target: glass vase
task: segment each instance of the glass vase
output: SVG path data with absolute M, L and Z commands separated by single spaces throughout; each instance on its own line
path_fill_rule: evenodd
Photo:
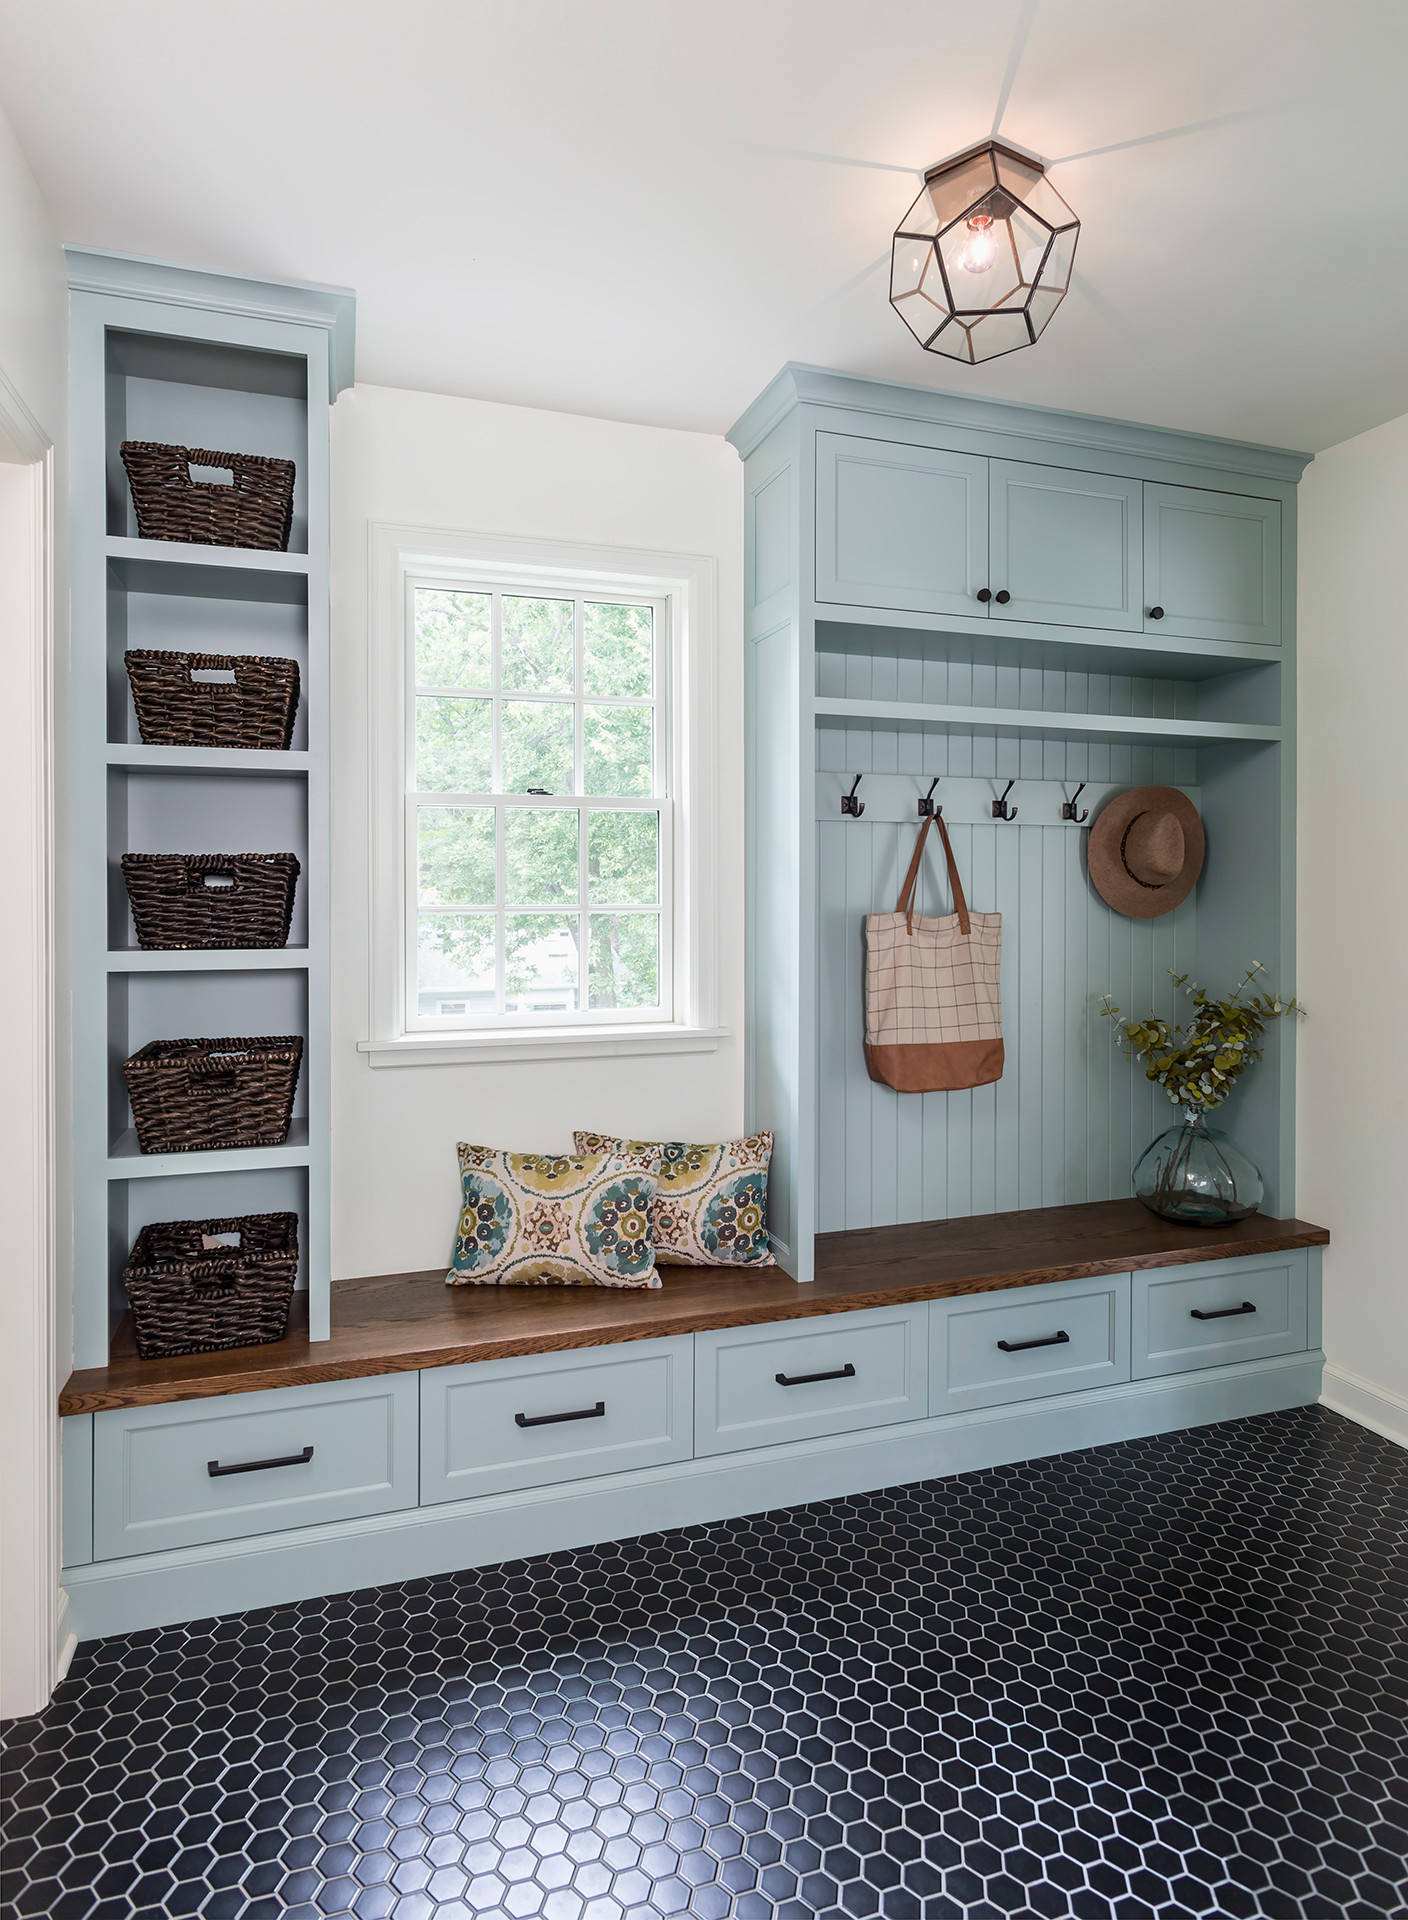
M 1257 1211 L 1263 1199 L 1263 1180 L 1257 1168 L 1229 1137 L 1208 1125 L 1204 1111 L 1185 1108 L 1182 1120 L 1158 1136 L 1140 1157 L 1133 1171 L 1134 1191 L 1141 1203 L 1157 1215 L 1184 1224 L 1213 1226 L 1239 1220 Z

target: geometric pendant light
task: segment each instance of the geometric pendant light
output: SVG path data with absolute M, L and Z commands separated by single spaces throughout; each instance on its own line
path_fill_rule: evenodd
M 1067 291 L 1081 222 L 1048 181 L 1041 162 L 990 139 L 927 170 L 924 188 L 894 234 L 890 301 L 924 349 L 972 365 L 1035 343 Z

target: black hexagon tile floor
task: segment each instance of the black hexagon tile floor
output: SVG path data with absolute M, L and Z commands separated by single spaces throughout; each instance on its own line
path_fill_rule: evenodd
M 636 1920 L 681 1914 L 705 1920 L 1008 1920 L 1258 1920 L 1379 1920 L 1408 1913 L 1408 1454 L 1330 1412 L 1305 1409 L 623 1543 L 83 1646 L 51 1710 L 6 1730 L 6 1915 L 68 1920 L 200 1915 L 203 1920 Z

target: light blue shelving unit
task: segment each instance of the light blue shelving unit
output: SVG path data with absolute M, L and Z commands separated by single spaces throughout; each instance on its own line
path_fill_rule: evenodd
M 745 460 L 746 743 L 748 818 L 748 1128 L 774 1130 L 771 1222 L 778 1259 L 801 1281 L 811 1279 L 817 1234 L 1128 1197 L 1133 1160 L 1173 1116 L 1138 1068 L 1116 1055 L 1097 1005 L 1107 989 L 1127 1012 L 1174 1008 L 1171 968 L 1226 987 L 1255 959 L 1283 992 L 1294 990 L 1295 507 L 1304 455 L 790 366 L 775 379 L 728 435 Z M 915 802 L 937 776 L 972 906 L 1004 913 L 1003 998 L 1007 1070 L 996 1087 L 902 1096 L 867 1079 L 862 1048 L 862 917 L 893 904 L 918 824 Z M 1208 860 L 1195 896 L 1164 918 L 1137 922 L 1110 912 L 1087 881 L 1082 833 L 1059 816 L 1078 781 L 1102 796 L 1138 784 L 1177 784 L 1196 798 L 1208 833 Z M 1286 1022 L 1226 1117 L 1267 1176 L 1267 1213 L 1293 1211 L 1293 1037 Z M 883 803 L 843 817 L 838 798 L 858 773 L 883 789 Z M 993 820 L 989 802 L 1016 780 L 1017 819 Z M 926 878 L 923 911 L 948 910 L 935 863 Z
M 293 1209 L 300 1217 L 301 1275 L 312 1339 L 326 1339 L 329 1326 L 328 409 L 352 377 L 354 301 L 341 290 L 243 279 L 71 248 L 71 833 L 73 1028 L 74 1363 L 102 1366 L 125 1305 L 120 1273 L 136 1232 L 153 1220 Z M 269 1149 L 144 1155 L 138 1151 L 121 1070 L 124 1058 L 154 1038 L 301 1032 L 306 1049 L 289 1140 Z M 123 852 L 291 851 L 302 865 L 290 945 L 280 950 L 144 952 L 136 946 L 119 865 Z M 290 457 L 298 468 L 290 552 L 269 552 L 138 539 L 119 448 L 125 438 Z M 133 646 L 296 657 L 302 697 L 291 751 L 206 751 L 141 743 L 122 654 Z

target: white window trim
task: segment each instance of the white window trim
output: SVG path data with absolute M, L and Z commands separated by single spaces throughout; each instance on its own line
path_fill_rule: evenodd
M 717 1021 L 717 565 L 711 557 L 375 523 L 371 524 L 368 652 L 370 943 L 368 1038 L 358 1046 L 373 1067 L 711 1051 L 728 1035 Z M 668 713 L 674 806 L 671 865 L 675 878 L 673 964 L 675 1017 L 668 1021 L 407 1031 L 405 1020 L 404 888 L 405 882 L 406 595 L 408 578 L 454 569 L 515 577 L 527 586 L 591 588 L 595 581 L 669 601 L 670 674 L 674 690 Z

